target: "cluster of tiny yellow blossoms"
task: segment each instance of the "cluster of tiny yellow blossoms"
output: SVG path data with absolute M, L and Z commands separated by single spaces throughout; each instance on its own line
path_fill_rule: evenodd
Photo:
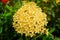
M 56 3 L 59 3 L 60 1 L 60 0 L 56 0 Z
M 48 22 L 47 21 L 47 17 L 46 19 L 47 15 L 43 12 L 42 13 L 42 9 L 40 7 L 36 6 L 37 5 L 33 2 L 27 2 L 29 3 L 24 3 L 24 5 L 20 8 L 18 10 L 13 16 L 13 26 L 17 32 L 18 33 L 22 34 L 20 35 L 25 34 L 25 36 L 31 36 L 31 37 L 35 36 L 36 33 L 38 33 L 42 35 L 43 34 L 49 35 L 48 34 L 48 29 L 44 27 L 46 26 Z

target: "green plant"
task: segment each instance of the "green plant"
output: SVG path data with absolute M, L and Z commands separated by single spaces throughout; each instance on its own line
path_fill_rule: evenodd
M 45 12 L 46 13 L 48 17 L 47 16 L 48 21 L 48 25 L 45 27 L 49 28 L 49 35 L 48 36 L 44 35 L 41 35 L 41 36 L 37 34 L 38 36 L 30 38 L 31 37 L 26 37 L 23 35 L 22 37 L 20 33 L 19 35 L 14 29 L 12 26 L 13 18 L 12 20 L 13 15 L 18 9 L 19 8 L 22 6 L 22 0 L 10 0 L 10 2 L 5 4 L 3 4 L 0 0 L 0 40 L 60 40 L 60 34 L 59 36 L 60 32 L 59 33 L 60 29 L 60 3 L 58 3 L 57 5 L 56 0 L 48 0 L 48 2 L 47 3 L 42 1 L 43 0 L 32 0 L 33 1 L 40 7 L 42 8 L 43 12 Z M 27 0 L 27 2 L 31 1 L 31 0 Z

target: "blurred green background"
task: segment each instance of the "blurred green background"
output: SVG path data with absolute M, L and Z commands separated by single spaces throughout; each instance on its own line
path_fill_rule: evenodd
M 26 37 L 23 35 L 17 33 L 12 26 L 12 21 L 13 23 L 12 17 L 13 15 L 18 9 L 19 8 L 22 6 L 22 0 L 2 0 L 4 1 L 0 0 L 0 40 L 60 40 L 60 2 L 58 3 L 56 3 L 56 0 L 49 0 L 46 2 L 42 0 L 26 0 L 27 2 L 34 1 L 38 6 L 42 8 L 43 12 L 45 12 L 46 13 L 48 17 L 47 16 L 48 22 L 47 28 L 49 28 L 49 35 L 48 36 L 44 35 L 40 35 L 42 36 L 38 35 L 35 37 L 30 38 L 32 37 Z

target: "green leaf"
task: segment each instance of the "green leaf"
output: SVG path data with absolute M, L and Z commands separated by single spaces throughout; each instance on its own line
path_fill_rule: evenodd
M 53 35 L 49 33 L 49 35 L 47 36 L 43 36 L 43 40 L 53 40 L 54 39 Z
M 18 0 L 18 5 L 21 6 L 22 2 L 21 0 Z
M 18 40 L 23 40 L 21 36 Z
M 52 14 L 51 14 L 54 18 L 55 16 L 55 14 L 52 10 Z
M 55 40 L 60 40 L 60 38 L 59 37 L 55 37 Z
M 54 32 L 55 30 L 55 28 L 51 28 L 49 32 L 50 33 Z
M 1 26 L 0 29 L 0 35 L 2 32 L 3 28 Z
M 11 6 L 7 5 L 6 4 L 6 8 L 10 10 L 9 11 L 13 12 L 11 11 L 13 11 Z

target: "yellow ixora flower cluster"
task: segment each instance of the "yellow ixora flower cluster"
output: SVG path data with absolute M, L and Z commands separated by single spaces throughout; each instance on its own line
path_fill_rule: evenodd
M 60 0 L 56 0 L 56 3 L 59 3 L 60 1 Z
M 46 26 L 48 22 L 47 21 L 47 17 L 46 19 L 47 15 L 44 13 L 43 13 L 41 8 L 37 6 L 36 5 L 34 2 L 27 2 L 29 3 L 24 3 L 24 5 L 20 8 L 18 10 L 13 16 L 13 26 L 17 32 L 17 33 L 24 34 L 26 35 L 24 36 L 31 36 L 31 37 L 35 36 L 36 33 L 38 33 L 42 35 L 43 34 L 49 35 L 48 34 L 48 29 L 44 27 Z

